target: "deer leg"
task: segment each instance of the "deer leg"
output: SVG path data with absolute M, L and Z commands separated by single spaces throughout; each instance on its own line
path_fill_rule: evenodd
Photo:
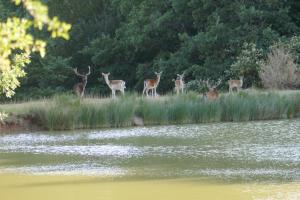
M 112 98 L 115 98 L 115 90 L 112 90 Z
M 144 87 L 142 95 L 143 96 L 146 91 L 146 87 Z

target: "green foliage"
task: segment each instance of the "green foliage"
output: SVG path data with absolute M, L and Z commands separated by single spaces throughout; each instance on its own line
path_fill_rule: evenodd
M 244 85 L 248 86 L 248 87 L 253 85 L 257 86 L 261 86 L 261 84 L 259 80 L 259 73 L 262 63 L 262 57 L 263 59 L 262 51 L 261 49 L 257 49 L 256 45 L 253 43 L 244 43 L 240 54 L 237 58 L 235 62 L 231 65 L 231 72 L 232 72 L 234 76 L 238 77 L 239 76 L 244 76 L 246 81 Z
M 68 24 L 59 21 L 57 17 L 50 18 L 48 15 L 48 8 L 39 1 L 37 0 L 11 0 L 17 5 L 22 4 L 31 16 L 31 18 L 25 18 L 11 17 L 7 18 L 5 22 L 0 22 L 0 75 L 0 94 L 4 93 L 7 97 L 11 97 L 14 93 L 14 91 L 20 84 L 18 78 L 26 76 L 24 69 L 26 65 L 30 63 L 30 54 L 33 52 L 38 52 L 43 58 L 45 55 L 46 42 L 41 39 L 35 39 L 33 35 L 29 32 L 34 28 L 42 30 L 45 26 L 53 38 L 60 37 L 65 39 L 69 39 L 68 31 L 72 27 Z
M 127 90 L 142 90 L 144 78 L 154 78 L 154 71 L 163 71 L 161 82 L 158 88 L 160 94 L 170 91 L 174 88 L 174 84 L 171 80 L 175 78 L 177 73 L 186 72 L 185 82 L 190 83 L 191 89 L 202 90 L 193 86 L 193 80 L 208 79 L 218 80 L 221 76 L 223 87 L 227 87 L 224 83 L 229 79 L 244 73 L 246 87 L 253 85 L 260 86 L 260 78 L 257 74 L 259 59 L 267 54 L 271 45 L 278 41 L 290 40 L 295 49 L 295 57 L 300 55 L 297 37 L 300 33 L 300 21 L 298 9 L 299 4 L 296 0 L 280 1 L 261 1 L 241 0 L 233 1 L 223 0 L 217 1 L 203 0 L 199 1 L 185 0 L 153 0 L 114 0 L 110 1 L 102 0 L 52 0 L 47 2 L 50 16 L 58 16 L 62 19 L 73 24 L 69 41 L 56 40 L 48 46 L 45 64 L 39 71 L 40 59 L 34 59 L 27 71 L 29 77 L 22 80 L 22 88 L 18 91 L 22 96 L 31 91 L 35 93 L 37 85 L 49 85 L 44 90 L 59 91 L 70 90 L 77 81 L 72 74 L 67 73 L 67 68 L 76 67 L 80 70 L 84 70 L 89 64 L 93 69 L 87 85 L 87 91 L 92 90 L 105 96 L 110 92 L 100 75 L 101 72 L 111 72 L 111 79 L 123 79 L 126 83 Z M 69 60 L 61 65 L 62 71 L 57 71 L 56 76 L 65 76 L 64 83 L 51 72 L 56 61 L 50 57 Z M 22 15 L 15 8 L 11 8 L 2 2 L 6 9 L 0 9 L 7 16 L 10 10 Z M 47 71 L 51 71 L 49 78 L 39 80 L 35 77 L 43 75 Z M 47 35 L 44 30 L 41 35 Z M 30 79 L 35 80 L 32 85 Z M 61 88 L 55 83 L 59 83 Z M 31 68 L 35 68 L 34 72 Z

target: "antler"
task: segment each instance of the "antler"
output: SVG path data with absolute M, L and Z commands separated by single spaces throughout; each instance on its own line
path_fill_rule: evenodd
M 209 84 L 210 79 L 206 79 L 208 80 L 199 80 L 203 83 L 201 84 L 205 84 L 208 88 L 211 88 L 210 82 Z
M 90 75 L 91 72 L 90 67 L 91 66 L 88 66 L 88 70 L 89 70 L 87 74 L 86 75 L 86 76 Z
M 84 75 L 79 73 L 77 69 L 78 68 L 73 69 L 76 75 L 79 76 L 84 77 L 90 75 L 91 72 L 90 67 L 89 65 L 88 67 L 88 73 Z
M 212 88 L 216 88 L 220 85 L 222 80 L 221 79 L 217 79 L 219 80 L 214 84 Z
M 200 83 L 205 84 L 209 89 L 213 89 L 218 87 L 221 83 L 222 80 L 220 79 L 219 78 L 217 82 L 213 81 L 212 81 L 209 79 L 205 80 L 200 80 Z
M 77 68 L 76 68 L 74 69 L 73 69 L 76 75 L 79 76 L 83 77 L 85 76 L 79 73 L 78 72 Z

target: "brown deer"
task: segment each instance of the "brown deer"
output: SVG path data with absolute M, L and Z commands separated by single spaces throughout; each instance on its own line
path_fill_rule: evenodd
M 212 81 L 210 81 L 209 79 L 205 81 L 201 81 L 206 85 L 209 90 L 208 92 L 204 93 L 204 98 L 211 101 L 214 100 L 218 99 L 219 95 L 219 93 L 216 89 L 221 83 L 221 79 L 220 79 L 216 82 L 212 83 Z
M 160 81 L 160 79 L 162 72 L 157 73 L 156 71 L 155 73 L 157 77 L 156 79 L 147 79 L 144 81 L 144 85 L 143 94 L 142 92 L 143 96 L 146 91 L 146 96 L 149 96 L 149 90 L 152 90 L 152 97 L 155 96 L 157 96 L 157 94 L 156 90 Z
M 237 80 L 231 80 L 231 78 L 228 82 L 229 88 L 229 92 L 231 93 L 235 87 L 237 90 L 237 92 L 241 89 L 243 85 L 243 81 L 244 77 L 242 76 L 238 77 L 241 79 Z
M 182 75 L 178 74 L 177 73 L 177 78 L 175 81 L 174 79 L 171 81 L 174 81 L 175 85 L 176 94 L 178 95 L 180 92 L 180 90 L 182 94 L 184 92 L 184 88 L 185 84 L 183 80 L 184 76 L 184 72 Z
M 85 75 L 78 73 L 77 68 L 73 69 L 76 75 L 80 77 L 82 80 L 83 81 L 74 85 L 73 89 L 76 95 L 82 98 L 84 96 L 85 88 L 87 84 L 87 80 L 89 75 L 90 75 L 91 71 L 90 70 L 90 66 L 88 66 L 88 73 L 85 74 Z
M 102 73 L 102 74 L 104 77 L 106 84 L 108 85 L 112 92 L 112 98 L 114 98 L 117 96 L 115 95 L 117 90 L 119 90 L 124 96 L 126 85 L 125 87 L 126 82 L 122 80 L 109 80 L 108 77 L 110 74 L 111 73 L 104 74 L 106 73 Z

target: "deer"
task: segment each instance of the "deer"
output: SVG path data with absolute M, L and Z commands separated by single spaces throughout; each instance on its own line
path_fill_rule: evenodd
M 210 101 L 212 101 L 218 99 L 219 95 L 219 93 L 216 89 L 221 83 L 221 79 L 220 79 L 212 85 L 210 80 L 209 79 L 205 81 L 201 81 L 206 85 L 209 90 L 208 92 L 204 93 L 204 98 Z
M 112 92 L 112 98 L 115 98 L 116 96 L 116 91 L 119 90 L 124 96 L 125 92 L 124 89 L 125 91 L 126 85 L 125 87 L 126 82 L 122 80 L 109 80 L 108 77 L 110 74 L 111 73 L 102 73 L 102 74 L 104 78 L 106 83 L 111 90 Z
M 146 92 L 146 96 L 149 96 L 149 90 L 153 91 L 152 92 L 152 97 L 155 96 L 157 96 L 157 94 L 156 90 L 160 81 L 160 76 L 161 78 L 162 71 L 158 73 L 156 72 L 155 71 L 156 77 L 157 75 L 156 79 L 148 79 L 144 80 L 144 87 L 142 95 Z
M 180 92 L 180 90 L 182 94 L 184 92 L 184 88 L 185 84 L 183 80 L 184 76 L 184 72 L 182 75 L 178 74 L 177 73 L 177 78 L 175 81 L 174 79 L 171 81 L 174 81 L 175 85 L 176 94 L 178 95 Z
M 242 75 L 241 77 L 240 75 L 239 80 L 231 80 L 231 79 L 228 81 L 229 89 L 230 94 L 233 90 L 235 88 L 236 88 L 238 93 L 239 89 L 241 89 L 243 85 L 243 81 L 244 77 Z
M 74 85 L 73 89 L 76 95 L 82 98 L 84 96 L 85 88 L 87 84 L 87 81 L 88 77 L 90 74 L 91 73 L 90 66 L 88 66 L 88 73 L 84 74 L 82 74 L 78 73 L 78 72 L 77 68 L 73 69 L 76 75 L 80 77 L 82 80 L 83 81 Z

